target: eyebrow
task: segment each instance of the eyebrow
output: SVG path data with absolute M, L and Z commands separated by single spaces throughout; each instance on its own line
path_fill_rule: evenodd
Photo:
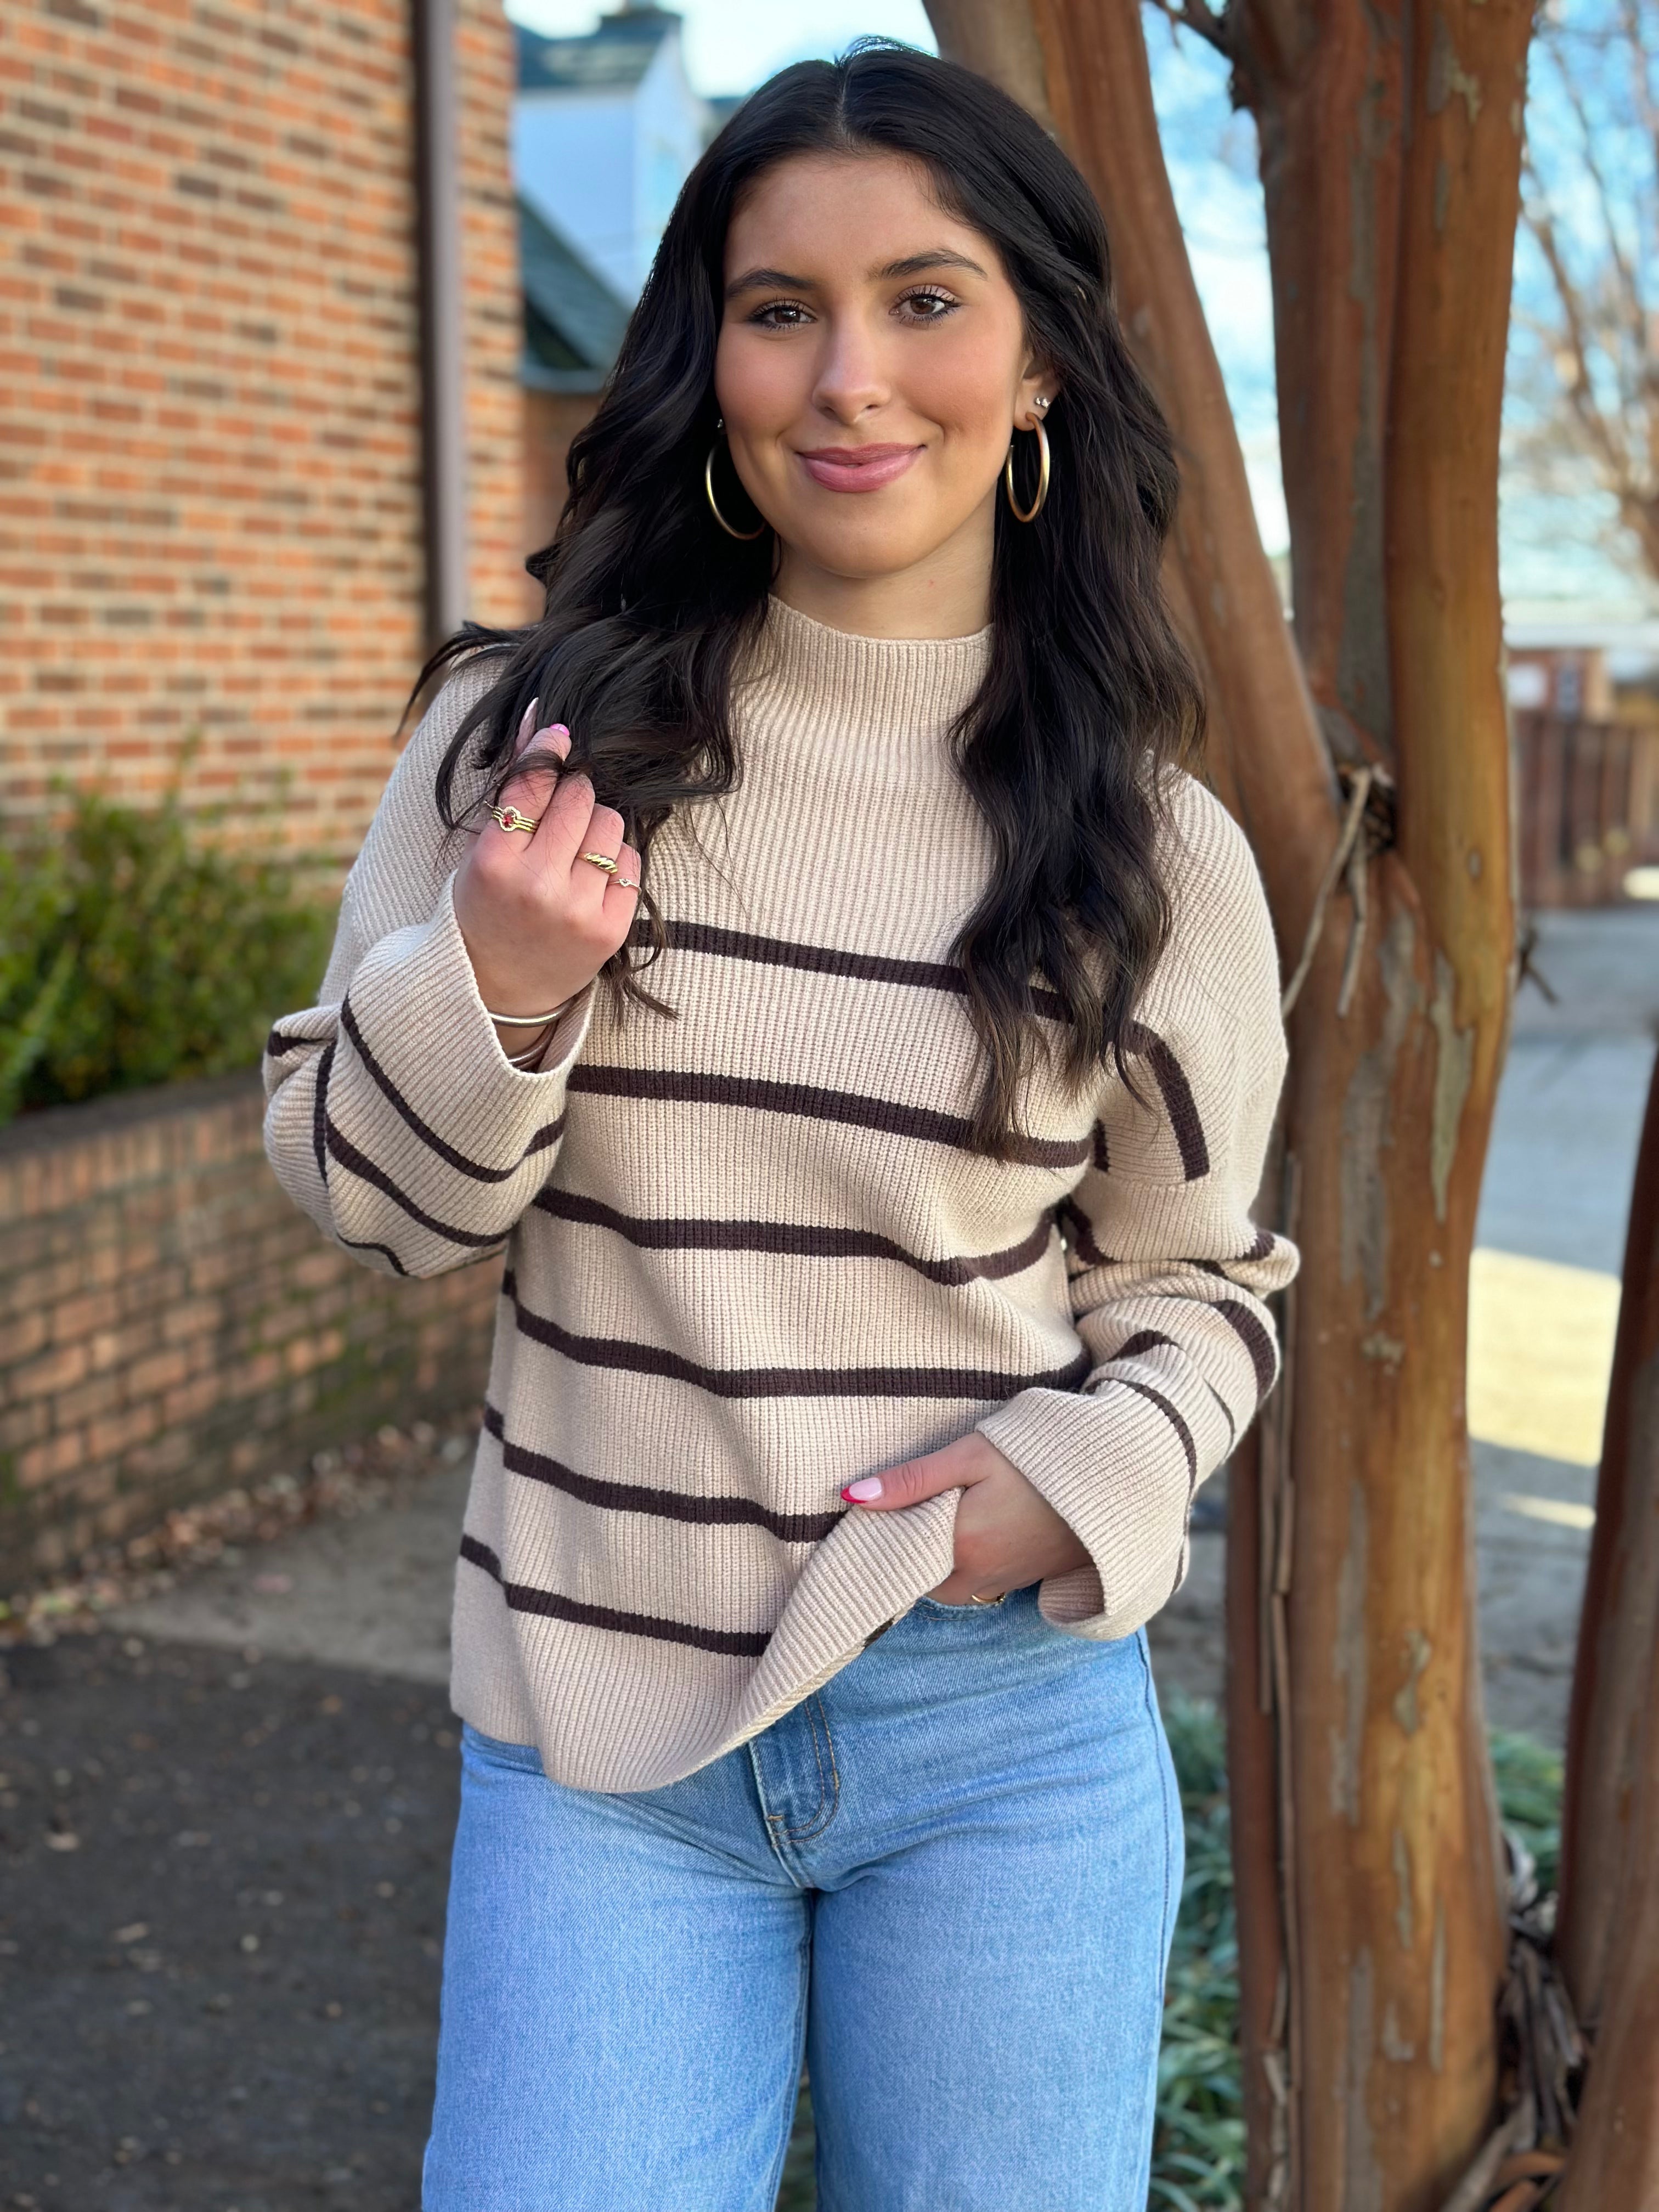
M 870 271 L 872 278 L 886 280 L 899 279 L 934 269 L 954 268 L 986 277 L 988 271 L 968 256 L 942 247 L 926 250 Z M 727 299 L 750 289 L 770 289 L 810 291 L 819 288 L 814 279 L 774 268 L 762 267 L 746 271 L 725 288 Z

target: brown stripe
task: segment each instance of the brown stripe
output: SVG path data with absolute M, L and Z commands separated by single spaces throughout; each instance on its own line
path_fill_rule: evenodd
M 936 1282 L 951 1286 L 1018 1273 L 1034 1263 L 1047 1249 L 1054 1231 L 1046 1215 L 1026 1239 L 1002 1251 L 957 1259 L 926 1260 L 875 1232 L 816 1224 L 686 1218 L 654 1221 L 628 1216 L 591 1198 L 556 1188 L 539 1192 L 532 1204 L 553 1217 L 609 1230 L 641 1249 L 745 1251 L 817 1259 L 868 1258 L 896 1261 Z
M 512 1473 L 544 1484 L 587 1504 L 606 1510 L 641 1513 L 695 1525 L 750 1525 L 762 1528 L 786 1543 L 809 1544 L 823 1540 L 845 1516 L 847 1509 L 819 1514 L 770 1512 L 748 1498 L 731 1496 L 690 1496 L 653 1486 L 622 1483 L 581 1475 L 558 1461 L 506 1438 L 503 1414 L 487 1402 L 483 1420 L 485 1430 L 501 1442 L 503 1465 Z
M 1236 1264 L 1259 1261 L 1269 1256 L 1273 1250 L 1276 1240 L 1273 1233 L 1266 1229 L 1260 1229 L 1248 1250 Z
M 1254 1311 L 1234 1301 L 1212 1301 L 1212 1308 L 1234 1330 L 1245 1346 L 1253 1364 L 1258 1388 L 1258 1402 L 1273 1386 L 1278 1370 L 1277 1354 L 1272 1336 Z
M 1030 1387 L 1075 1389 L 1090 1367 L 1086 1352 L 1061 1368 L 1032 1374 L 945 1367 L 799 1368 L 714 1369 L 659 1347 L 629 1340 L 580 1336 L 520 1303 L 514 1272 L 510 1267 L 503 1276 L 502 1294 L 513 1303 L 519 1331 L 577 1364 L 604 1369 L 650 1374 L 688 1383 L 720 1398 L 795 1397 L 878 1397 L 1004 1401 Z
M 328 1152 L 349 1170 L 387 1196 L 419 1225 L 463 1248 L 484 1251 L 499 1245 L 504 1241 L 505 1232 L 480 1235 L 445 1224 L 425 1212 L 380 1168 L 341 1133 L 331 1118 L 325 1116 L 325 1138 Z
M 1201 1123 L 1186 1073 L 1167 1043 L 1154 1032 L 1136 1022 L 1126 1031 L 1126 1048 L 1147 1059 L 1164 1102 L 1187 1181 L 1198 1180 L 1209 1172 L 1210 1162 Z
M 335 1041 L 331 1039 L 319 1059 L 315 1074 L 313 1118 L 313 1145 L 319 1177 L 325 1194 L 328 1182 L 326 1161 L 327 1091 L 336 1048 Z
M 1198 1476 L 1198 1458 L 1194 1437 L 1183 1417 L 1169 1400 L 1151 1387 L 1128 1377 L 1118 1376 L 1109 1379 L 1117 1386 L 1132 1391 L 1156 1407 L 1167 1419 L 1181 1441 L 1188 1462 L 1189 1476 L 1189 1493 L 1196 1486 Z
M 398 1255 L 390 1247 L 379 1243 L 355 1241 L 337 1236 L 337 1241 L 345 1249 L 355 1251 L 365 1251 L 376 1253 L 385 1257 L 398 1276 L 407 1278 L 408 1271 Z
M 888 1133 L 969 1149 L 972 1125 L 964 1118 L 871 1097 L 805 1085 L 708 1073 L 578 1063 L 568 1080 L 568 1090 L 596 1095 L 725 1106 L 797 1115 L 869 1127 Z M 1090 1158 L 1091 1143 L 1086 1135 L 1079 1139 L 1051 1140 L 1017 1136 L 1010 1157 L 1018 1164 L 1054 1168 L 1076 1166 Z
M 495 1185 L 507 1181 L 534 1155 L 556 1144 L 564 1129 L 566 1115 L 562 1113 L 535 1132 L 517 1160 L 503 1169 L 488 1168 L 453 1147 L 422 1119 L 398 1089 L 367 1044 L 347 998 L 341 1008 L 341 1024 L 368 1073 L 407 1126 L 452 1168 L 481 1182 Z
M 1180 1349 L 1175 1340 L 1158 1331 L 1148 1329 L 1135 1333 L 1109 1356 L 1112 1359 L 1133 1358 L 1156 1348 Z
M 665 924 L 668 944 L 676 950 L 848 978 L 967 994 L 965 974 L 954 964 L 871 955 L 737 931 L 709 924 L 680 921 Z M 1069 1021 L 1070 1014 L 1058 994 L 1035 985 L 1031 993 L 1036 1010 L 1051 1020 Z M 642 927 L 635 933 L 635 942 L 647 948 L 651 941 L 649 929 Z
M 289 1036 L 274 1027 L 268 1036 L 264 1049 L 264 1056 L 275 1059 L 283 1057 L 289 1054 L 323 1044 L 325 1037 Z
M 1092 1133 L 1092 1162 L 1096 1170 L 1103 1174 L 1109 1172 L 1109 1155 L 1107 1133 L 1103 1123 L 1097 1121 Z
M 1073 1199 L 1068 1196 L 1054 1208 L 1056 1217 L 1066 1233 L 1068 1242 L 1089 1267 L 1114 1264 L 1100 1249 L 1094 1237 L 1092 1224 Z
M 721 1656 L 758 1659 L 767 1649 L 770 1635 L 728 1632 L 581 1602 L 555 1593 L 505 1581 L 497 1554 L 470 1535 L 463 1535 L 459 1549 L 461 1559 L 487 1573 L 501 1585 L 507 1605 L 514 1611 L 687 1645 Z

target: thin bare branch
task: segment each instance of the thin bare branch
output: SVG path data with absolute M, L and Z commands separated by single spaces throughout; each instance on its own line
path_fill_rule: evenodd
M 1610 264 L 1616 275 L 1628 313 L 1633 321 L 1640 319 L 1644 307 L 1639 285 L 1620 237 L 1616 211 L 1618 197 L 1611 189 L 1596 150 L 1597 135 L 1588 111 L 1581 86 L 1571 76 L 1558 45 L 1552 53 L 1563 96 L 1575 116 L 1581 135 L 1580 159 L 1593 185 Z
M 1176 27 L 1190 30 L 1236 64 L 1239 57 L 1224 14 L 1218 14 L 1206 4 L 1206 0 L 1151 0 L 1151 3 Z

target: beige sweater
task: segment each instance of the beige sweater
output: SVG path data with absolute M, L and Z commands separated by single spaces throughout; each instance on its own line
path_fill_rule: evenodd
M 349 881 L 320 1004 L 278 1023 L 266 1059 L 268 1149 L 283 1184 L 326 1232 L 377 1268 L 421 1276 L 506 1255 L 495 1345 L 457 1576 L 452 1694 L 460 1716 L 494 1736 L 539 1744 L 549 1775 L 577 1787 L 644 1790 L 687 1775 L 786 1712 L 951 1571 L 957 1492 L 889 1515 L 845 1508 L 841 1486 L 980 1427 L 1079 1533 L 1093 1564 L 1042 1585 L 1041 1607 L 1054 1626 L 1086 1638 L 1121 1638 L 1166 1603 L 1184 1573 L 1191 1498 L 1251 1419 L 1276 1370 L 1267 1295 L 1291 1279 L 1296 1254 L 1249 1218 L 1285 1063 L 1274 947 L 1255 869 L 1239 830 L 1200 784 L 1182 779 L 1170 865 L 1174 935 L 1140 1007 L 1143 1105 L 1115 1077 L 1072 1096 L 1056 1074 L 1033 1075 L 1019 1158 L 992 1162 L 965 1144 L 980 1056 L 948 949 L 989 867 L 988 834 L 950 762 L 945 732 L 982 677 L 991 639 L 890 642 L 835 633 L 774 602 L 756 669 L 737 699 L 739 787 L 670 821 L 649 863 L 671 942 L 650 981 L 680 1011 L 672 1020 L 591 988 L 562 1019 L 541 1073 L 512 1069 L 483 1012 L 451 903 L 455 849 L 435 814 L 433 772 L 480 675 L 463 670 L 428 712 L 398 763 Z

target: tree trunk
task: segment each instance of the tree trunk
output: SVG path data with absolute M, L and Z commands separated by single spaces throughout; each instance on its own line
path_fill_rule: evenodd
M 1655 1066 L 1635 1179 L 1592 1546 L 1583 1610 L 1570 1724 L 1557 1954 L 1581 2021 L 1595 2031 L 1594 2053 L 1562 2201 L 1562 2212 L 1659 2203 L 1659 1066 Z
M 1212 718 L 1212 752 L 1262 863 L 1278 925 L 1300 942 L 1337 824 L 1335 786 L 1271 568 L 1262 550 L 1242 455 L 1219 369 L 1191 274 L 1159 144 L 1139 17 L 1129 0 L 1106 5 L 1038 0 L 1034 6 L 990 0 L 935 0 L 929 9 L 943 50 L 995 77 L 1057 132 L 1097 193 L 1110 228 L 1115 296 L 1127 336 L 1169 417 L 1180 450 L 1183 490 L 1176 525 L 1177 610 L 1205 666 Z M 1018 70 L 998 76 L 1010 55 L 1018 56 Z
M 1418 36 L 1409 72 L 1386 10 L 1261 1 L 1207 28 L 1231 47 L 1240 88 L 1261 119 L 1297 612 L 1322 724 L 1340 759 L 1395 769 L 1398 842 L 1348 871 L 1350 896 L 1334 900 L 1292 1022 L 1283 1186 L 1304 1255 L 1285 1386 L 1234 1491 L 1229 1697 L 1253 2201 L 1318 2212 L 1431 2212 L 1480 2142 L 1495 2090 L 1493 2001 L 1504 1958 L 1492 1801 L 1474 1654 L 1464 1376 L 1468 1251 L 1506 1018 L 1512 927 L 1496 549 L 1496 463 L 1528 16 L 1519 0 L 1457 0 Z M 1242 470 L 1162 166 L 1134 0 L 953 0 L 933 9 L 944 45 L 967 60 L 1018 46 L 1029 104 L 1050 115 L 1102 201 L 1114 243 L 1121 313 L 1176 430 L 1184 464 L 1180 573 L 1232 747 L 1225 769 L 1261 861 L 1287 966 L 1294 963 L 1338 826 L 1327 767 L 1310 765 L 1306 711 L 1294 713 Z M 1028 15 L 1044 68 L 1041 102 L 1030 97 L 1032 43 L 1007 27 Z M 1338 992 L 1364 901 L 1364 939 Z

